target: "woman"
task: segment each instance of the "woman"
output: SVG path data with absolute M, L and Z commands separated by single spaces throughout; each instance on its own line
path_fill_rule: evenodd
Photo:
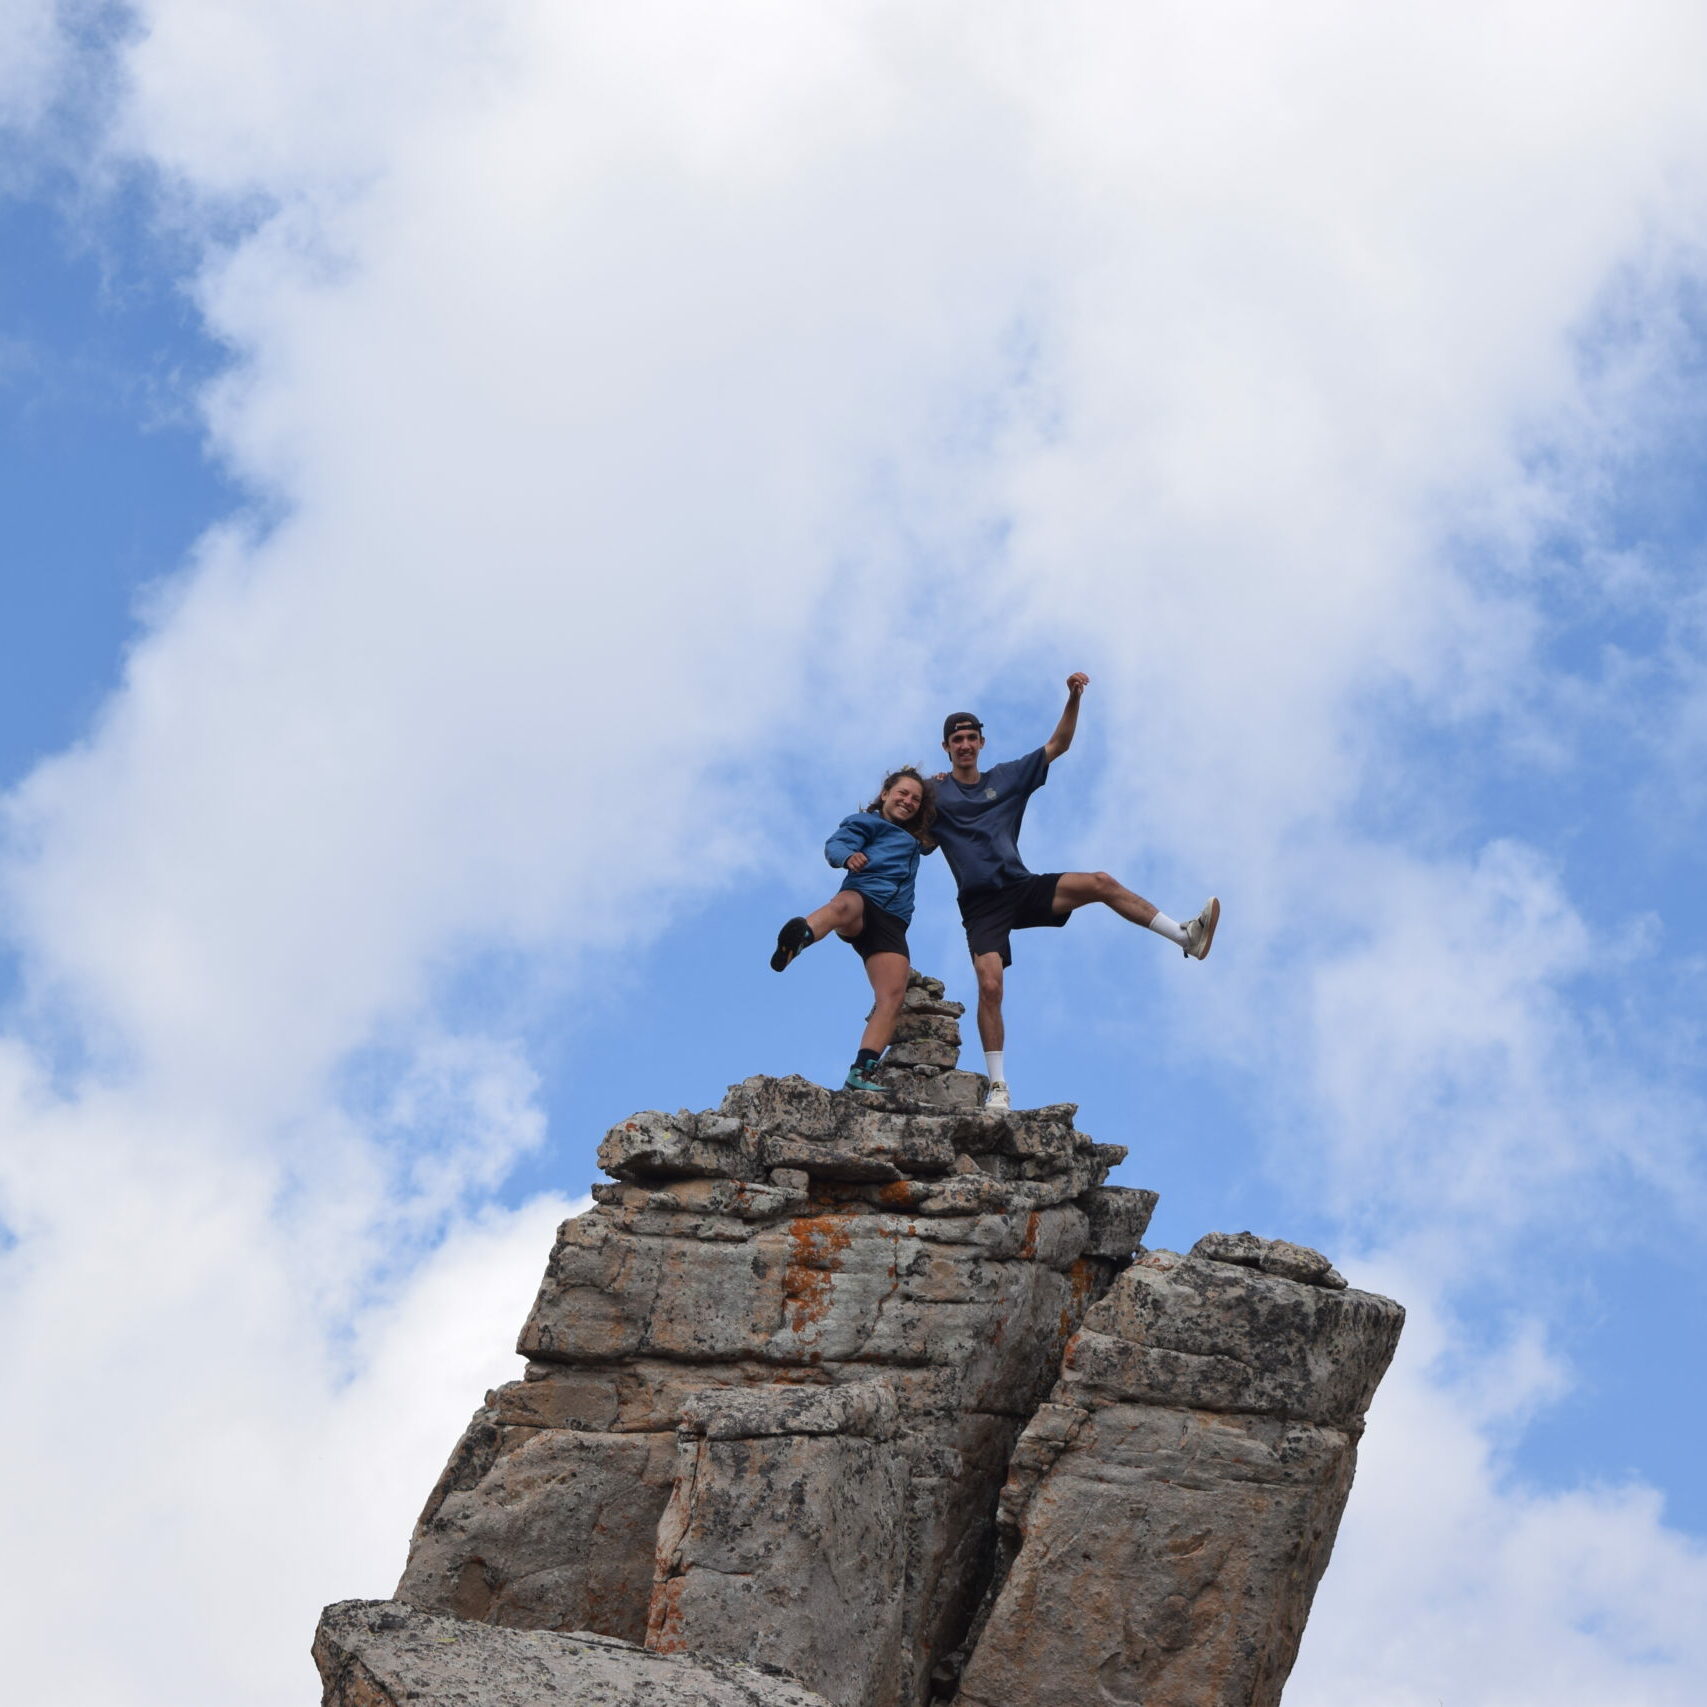
M 915 876 L 921 854 L 933 851 L 934 793 L 919 771 L 907 765 L 886 776 L 878 797 L 865 810 L 845 818 L 826 844 L 825 856 L 831 867 L 845 867 L 848 875 L 832 900 L 807 916 L 791 918 L 780 930 L 770 966 L 780 972 L 807 947 L 835 930 L 863 959 L 876 1000 L 844 1089 L 881 1091 L 874 1073 L 881 1054 L 891 1040 L 906 988 L 909 966 L 906 926 L 913 912 Z

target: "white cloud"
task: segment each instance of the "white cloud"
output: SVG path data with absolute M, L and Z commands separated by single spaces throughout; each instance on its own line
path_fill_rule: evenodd
M 1495 1350 L 1456 1380 L 1444 1379 L 1438 1361 L 1452 1353 L 1457 1326 L 1437 1309 L 1426 1272 L 1391 1269 L 1381 1278 L 1412 1302 L 1402 1349 L 1372 1411 L 1351 1504 L 1286 1698 L 1289 1707 L 1335 1707 L 1352 1700 L 1374 1707 L 1437 1707 L 1440 1702 L 1551 1703 L 1563 1707 L 1685 1707 L 1699 1699 L 1707 1652 L 1698 1610 L 1707 1591 L 1707 1552 L 1667 1527 L 1657 1494 L 1630 1483 L 1552 1492 L 1524 1484 L 1492 1441 L 1508 1434 L 1513 1416 L 1556 1393 L 1562 1375 L 1528 1338 Z
M 0 6 L 0 126 L 26 127 L 39 120 L 54 91 L 62 48 L 54 0 L 5 0 Z
M 111 1647 L 95 1651 L 31 1612 L 8 1646 L 17 1675 L 91 1703 L 300 1698 L 302 1682 L 251 1657 L 300 1645 L 313 1599 L 364 1589 L 401 1534 L 545 1250 L 542 1216 L 471 1209 L 540 1131 L 530 1067 L 502 1023 L 469 1037 L 435 1008 L 462 955 L 497 944 L 534 967 L 646 930 L 673 905 L 764 862 L 784 813 L 764 784 L 786 762 L 819 790 L 930 717 L 921 666 L 974 690 L 1016 658 L 1085 662 L 1120 757 L 1097 835 L 1236 893 L 1247 958 L 1198 1012 L 1273 1064 L 1286 1113 L 1329 1134 L 1313 1166 L 1345 1214 L 1374 1179 L 1403 1217 L 1447 1185 L 1468 1245 L 1518 1202 L 1579 1175 L 1628 1126 L 1574 1127 L 1552 1074 L 1585 1039 L 1564 989 L 1596 949 L 1554 870 L 1510 841 L 1467 859 L 1377 842 L 1355 816 L 1371 789 L 1404 790 L 1387 716 L 1400 695 L 1435 722 L 1531 713 L 1540 669 L 1526 548 L 1573 507 L 1524 457 L 1550 438 L 1592 470 L 1642 399 L 1583 388 L 1576 341 L 1633 255 L 1663 276 L 1701 237 L 1700 9 L 1253 7 L 786 5 L 206 5 L 142 3 L 117 143 L 161 173 L 177 219 L 205 248 L 197 299 L 234 364 L 208 401 L 213 449 L 256 491 L 269 523 L 217 529 L 154 611 L 99 726 L 10 797 L 4 894 L 31 988 L 7 1054 L 14 1141 L 0 1177 L 15 1369 L 53 1414 L 10 1418 L 14 1450 L 60 1467 L 74 1502 L 25 1489 L 24 1526 L 65 1604 L 123 1604 Z M 1598 1513 L 1630 1550 L 1608 1604 L 1679 1548 L 1631 1493 L 1503 1504 L 1486 1603 L 1528 1596 L 1537 1632 L 1576 1613 L 1528 1564 L 1532 1536 Z M 1453 1515 L 1473 1540 L 1485 1417 L 1410 1385 L 1457 1459 L 1455 1504 L 1393 1507 L 1398 1532 Z M 1378 921 L 1344 951 L 1297 939 L 1310 915 Z M 1491 1086 L 1498 1095 L 1433 1149 L 1429 1112 Z M 1641 1667 L 1611 1629 L 1585 1636 L 1610 1678 Z M 1498 582 L 1462 571 L 1464 532 L 1504 555 Z M 339 1077 L 380 1055 L 390 1076 L 365 1103 Z M 1312 1003 L 1300 1020 L 1270 1005 L 1286 972 Z M 377 1443 L 401 1413 L 421 1419 L 406 1451 Z M 415 1407 L 422 1374 L 457 1390 Z
M 1609 1077 L 1568 994 L 1573 979 L 1622 958 L 1612 922 L 1597 941 L 1571 906 L 1554 871 L 1528 847 L 1494 842 L 1472 862 L 1368 857 L 1328 916 L 1343 931 L 1341 951 L 1324 956 L 1308 986 L 1312 1108 L 1336 1151 L 1325 1183 L 1343 1216 L 1359 1205 L 1372 1217 L 1419 1209 L 1495 1238 L 1560 1212 L 1559 1194 L 1597 1167 L 1667 1168 L 1653 1096 L 1634 1071 Z M 1652 1133 L 1654 1154 L 1644 1155 L 1643 1128 Z
M 11 1461 L 35 1470 L 8 1483 L 7 1529 L 33 1585 L 0 1613 L 17 1701 L 100 1707 L 131 1701 L 212 1701 L 237 1689 L 249 1699 L 303 1700 L 313 1692 L 306 1638 L 326 1598 L 389 1593 L 415 1513 L 483 1389 L 520 1373 L 509 1342 L 528 1309 L 555 1221 L 588 1205 L 540 1198 L 515 1211 L 484 1209 L 458 1219 L 428 1254 L 387 1277 L 401 1254 L 396 1217 L 380 1180 L 360 1182 L 347 1153 L 336 1175 L 303 1183 L 309 1212 L 281 1203 L 278 1159 L 246 1152 L 230 1132 L 185 1133 L 174 1110 L 149 1112 L 135 1096 L 92 1095 L 59 1105 L 21 1084 L 14 1055 L 0 1102 L 9 1148 L 0 1215 L 22 1242 L 8 1260 L 0 1356 L 21 1382 L 0 1430 Z

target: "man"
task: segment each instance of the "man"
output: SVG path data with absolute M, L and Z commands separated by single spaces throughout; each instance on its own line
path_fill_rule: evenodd
M 1068 700 L 1056 728 L 1044 745 L 1026 756 L 981 770 L 979 760 L 985 745 L 982 723 L 972 713 L 956 713 L 944 720 L 943 745 L 953 769 L 938 776 L 935 835 L 956 880 L 960 909 L 978 982 L 978 1025 L 990 1082 L 985 1108 L 1004 1111 L 1011 1106 L 1005 1074 L 1005 1031 L 1002 1013 L 1004 969 L 1011 964 L 1010 933 L 1016 929 L 1064 925 L 1074 909 L 1101 902 L 1124 918 L 1177 944 L 1189 958 L 1204 959 L 1210 951 L 1220 914 L 1219 900 L 1211 897 L 1198 916 L 1181 926 L 1103 871 L 1033 875 L 1020 859 L 1016 842 L 1029 796 L 1046 782 L 1050 764 L 1070 749 L 1088 676 L 1078 671 L 1067 678 Z

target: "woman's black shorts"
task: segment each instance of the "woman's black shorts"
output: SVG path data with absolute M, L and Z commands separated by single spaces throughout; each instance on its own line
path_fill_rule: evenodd
M 877 953 L 897 953 L 905 957 L 909 954 L 905 921 L 876 904 L 867 896 L 862 896 L 864 903 L 863 927 L 857 936 L 845 939 L 864 960 Z
M 1064 926 L 1071 913 L 1055 913 L 1053 904 L 1060 873 L 1033 875 L 1008 885 L 968 892 L 958 899 L 971 955 L 975 958 L 990 951 L 999 953 L 1004 967 L 1011 965 L 1010 932 L 1015 929 Z

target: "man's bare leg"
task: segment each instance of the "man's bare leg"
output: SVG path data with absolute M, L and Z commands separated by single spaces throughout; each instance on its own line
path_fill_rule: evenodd
M 1149 929 L 1160 911 L 1152 903 L 1122 885 L 1107 872 L 1066 872 L 1060 876 L 1055 891 L 1053 910 L 1056 914 L 1065 914 L 1085 905 L 1100 902 L 1135 924 Z
M 1207 956 L 1219 918 L 1220 905 L 1213 897 L 1196 918 L 1183 925 L 1164 914 L 1149 901 L 1126 888 L 1106 872 L 1063 873 L 1057 882 L 1052 911 L 1059 916 L 1091 903 L 1101 903 L 1135 924 L 1153 931 L 1179 946 L 1189 957 L 1201 959 Z
M 992 951 L 973 957 L 978 989 L 977 1019 L 981 1044 L 986 1051 L 1004 1049 L 1005 1029 L 1002 1010 L 1004 970 L 1000 953 Z
M 1002 1010 L 1004 971 L 1001 954 L 995 950 L 972 956 L 978 987 L 978 1028 L 986 1059 L 986 1070 L 990 1083 L 984 1107 L 999 1111 L 1009 1108 L 1009 1095 L 1005 1078 L 1005 1028 Z

